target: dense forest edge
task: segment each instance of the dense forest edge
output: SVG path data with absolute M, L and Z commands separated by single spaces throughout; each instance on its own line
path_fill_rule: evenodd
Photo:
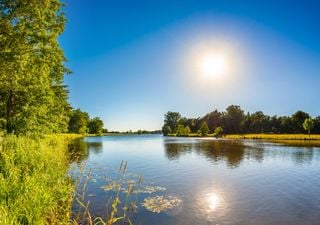
M 252 113 L 246 113 L 237 105 L 231 105 L 223 112 L 216 110 L 206 114 L 205 116 L 196 118 L 188 118 L 184 117 L 178 112 L 167 112 L 164 116 L 164 124 L 162 128 L 162 131 L 165 136 L 196 137 L 200 137 L 211 136 L 215 137 L 240 138 L 263 139 L 320 139 L 320 116 L 313 118 L 307 113 L 300 110 L 289 116 L 269 116 L 260 111 Z

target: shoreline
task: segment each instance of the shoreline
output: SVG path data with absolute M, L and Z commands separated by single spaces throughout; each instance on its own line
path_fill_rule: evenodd
M 320 141 L 320 134 L 275 134 L 232 134 L 228 135 L 224 135 L 221 137 L 225 138 L 230 139 L 250 139 L 269 140 L 282 140 L 291 141 L 289 140 L 296 141 Z

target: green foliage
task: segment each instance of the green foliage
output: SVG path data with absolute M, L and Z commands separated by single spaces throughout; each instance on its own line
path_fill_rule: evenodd
M 204 121 L 201 126 L 199 130 L 198 129 L 198 133 L 202 136 L 207 136 L 209 132 L 210 131 L 206 122 Z
M 293 133 L 303 133 L 304 131 L 303 123 L 304 123 L 306 119 L 310 118 L 310 116 L 309 114 L 302 111 L 298 111 L 291 116 L 291 117 L 293 124 L 293 129 L 295 132 Z
M 88 113 L 84 112 L 79 109 L 77 109 L 72 111 L 69 122 L 69 127 L 68 129 L 69 133 L 73 133 L 84 134 L 88 132 L 88 126 L 87 128 L 90 119 Z
M 73 135 L 68 136 L 64 135 L 58 135 L 41 138 L 18 137 L 10 135 L 0 139 L 1 146 L 0 151 L 0 224 L 4 225 L 15 224 L 68 224 L 70 217 L 70 209 L 72 198 L 73 186 L 70 180 L 66 176 L 68 169 L 68 157 L 66 149 L 68 139 L 77 137 Z
M 33 133 L 65 132 L 67 129 L 68 115 L 70 107 L 67 101 L 68 94 L 66 88 L 63 84 L 64 75 L 70 71 L 64 67 L 65 58 L 63 52 L 58 43 L 58 37 L 63 31 L 65 23 L 65 17 L 62 9 L 62 5 L 58 0 L 30 1 L 17 0 L 15 1 L 1 1 L 0 8 L 0 100 L 0 126 L 9 133 L 24 134 L 32 132 Z
M 101 135 L 103 132 L 103 128 L 104 124 L 102 120 L 98 117 L 94 117 L 96 118 L 91 119 L 88 124 L 89 133 L 92 134 L 96 134 Z
M 189 126 L 184 127 L 182 124 L 179 124 L 177 130 L 176 136 L 188 136 L 191 132 L 190 128 L 189 127 Z
M 306 118 L 304 122 L 303 123 L 303 127 L 310 135 L 310 133 L 314 126 L 314 122 L 312 118 Z
M 186 126 L 184 130 L 186 135 L 189 135 L 191 132 L 191 130 L 189 126 Z
M 216 137 L 220 137 L 221 136 L 223 132 L 223 128 L 221 127 L 216 127 L 214 131 L 214 136 Z
M 177 131 L 178 125 L 181 118 L 181 117 L 180 113 L 176 112 L 170 112 L 170 111 L 166 113 L 165 116 L 164 122 L 164 126 L 169 126 L 172 132 L 172 133 L 176 133 Z
M 162 131 L 164 136 L 169 136 L 167 135 L 172 133 L 171 127 L 170 129 L 170 126 L 166 125 L 164 125 L 162 129 Z
M 216 110 L 206 114 L 205 116 L 196 118 L 189 118 L 181 117 L 179 113 L 168 112 L 166 115 L 165 121 L 171 121 L 170 124 L 176 124 L 178 129 L 178 124 L 185 126 L 189 126 L 191 133 L 197 133 L 204 122 L 206 122 L 210 131 L 208 133 L 214 133 L 216 127 L 222 127 L 224 134 L 240 134 L 247 133 L 253 134 L 264 133 L 275 134 L 279 133 L 288 134 L 295 134 L 304 133 L 305 131 L 303 124 L 306 119 L 310 117 L 308 113 L 301 111 L 296 112 L 290 116 L 271 116 L 265 115 L 262 111 L 258 111 L 251 114 L 249 112 L 245 114 L 240 106 L 231 105 L 223 113 Z M 311 128 L 309 132 L 320 134 L 320 115 L 313 120 L 314 124 Z M 177 129 L 172 131 L 172 135 L 177 133 Z M 178 115 L 175 120 L 172 120 L 173 116 Z M 171 120 L 167 119 L 171 117 Z
M 225 129 L 228 131 L 232 131 L 236 133 L 240 133 L 241 131 L 241 129 L 242 123 L 245 117 L 244 111 L 242 110 L 240 106 L 232 105 L 226 109 L 226 113 L 225 118 L 226 116 L 226 122 Z

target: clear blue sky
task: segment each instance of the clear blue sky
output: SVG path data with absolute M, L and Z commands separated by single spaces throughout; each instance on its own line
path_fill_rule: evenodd
M 178 111 L 183 115 L 189 117 L 198 117 L 214 109 L 223 110 L 229 105 L 234 104 L 240 105 L 246 111 L 254 112 L 260 110 L 268 114 L 289 115 L 300 109 L 308 112 L 313 116 L 320 115 L 320 1 L 268 0 L 264 1 L 198 0 L 147 0 L 143 1 L 97 0 L 66 0 L 67 26 L 59 40 L 69 61 L 67 65 L 74 73 L 65 79 L 70 91 L 70 100 L 72 105 L 88 112 L 92 116 L 99 116 L 104 120 L 106 128 L 113 130 L 161 129 L 164 114 L 168 111 Z M 193 61 L 198 60 L 191 55 L 202 51 L 199 46 L 218 48 L 231 54 L 233 59 L 228 62 L 229 71 L 228 78 L 206 80 L 194 70 Z

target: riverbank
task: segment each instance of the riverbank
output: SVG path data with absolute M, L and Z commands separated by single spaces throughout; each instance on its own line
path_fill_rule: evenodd
M 69 166 L 69 158 L 67 150 L 68 142 L 72 139 L 83 137 L 81 135 L 71 134 L 59 134 L 55 135 L 50 135 L 42 137 L 32 137 L 8 135 L 0 138 L 0 224 L 4 225 L 11 224 L 69 224 L 70 220 L 73 188 L 73 184 L 66 174 Z
M 319 140 L 320 142 L 320 134 L 310 134 L 312 135 L 304 134 L 234 134 L 230 135 L 223 135 L 223 138 L 232 139 L 256 139 L 275 140 L 298 140 L 296 141 L 312 140 L 312 141 Z
M 292 140 L 303 141 L 307 140 L 314 141 L 320 141 L 320 134 L 310 134 L 312 135 L 304 134 L 229 134 L 220 136 L 221 138 L 230 139 L 254 139 L 275 140 Z M 192 133 L 188 135 L 178 136 L 175 134 L 169 134 L 166 136 L 173 137 L 203 137 L 200 134 L 196 133 Z M 216 135 L 214 134 L 208 134 L 208 135 L 204 137 L 216 137 Z

